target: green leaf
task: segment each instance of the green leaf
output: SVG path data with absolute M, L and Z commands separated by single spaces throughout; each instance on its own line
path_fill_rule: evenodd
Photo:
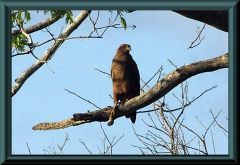
M 125 30 L 126 30 L 127 26 L 127 24 L 124 18 L 122 17 L 120 17 L 120 20 L 122 25 Z
M 29 21 L 30 21 L 31 17 L 29 12 L 30 11 L 26 10 L 24 12 L 26 20 Z
M 73 24 L 73 20 L 74 20 L 72 12 L 69 10 L 67 11 L 66 12 L 66 22 L 71 24 L 72 22 Z
M 18 10 L 17 18 L 18 22 L 22 25 L 23 21 L 22 20 L 22 10 Z

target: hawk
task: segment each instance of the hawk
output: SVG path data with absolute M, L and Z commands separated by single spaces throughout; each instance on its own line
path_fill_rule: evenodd
M 138 68 L 136 63 L 133 59 L 129 52 L 131 50 L 131 46 L 127 44 L 123 44 L 118 47 L 118 48 L 114 57 L 112 61 L 111 70 L 111 75 L 113 86 L 113 90 L 114 108 L 109 117 L 109 120 L 108 125 L 112 125 L 113 123 L 112 116 L 115 112 L 116 107 L 119 101 L 119 105 L 124 105 L 125 101 L 129 100 L 139 95 L 140 95 L 140 76 Z M 131 119 L 132 123 L 135 123 L 136 117 L 136 111 L 125 115 L 126 117 Z

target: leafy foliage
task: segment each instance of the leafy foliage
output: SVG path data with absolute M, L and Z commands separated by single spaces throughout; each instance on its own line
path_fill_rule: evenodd
M 20 34 L 14 37 L 12 37 L 12 47 L 14 47 L 20 51 L 20 52 L 24 52 L 24 46 L 27 45 L 27 38 L 22 34 Z
M 44 10 L 44 14 L 50 13 L 53 18 L 59 16 L 57 17 L 64 18 L 62 17 L 66 16 L 66 24 L 70 23 L 69 24 L 73 23 L 74 19 L 73 20 L 73 15 L 71 10 Z
M 12 28 L 14 27 L 18 27 L 17 26 L 16 20 L 20 25 L 21 26 L 27 22 L 31 20 L 30 12 L 27 10 L 19 10 L 17 11 L 12 11 L 11 18 L 11 24 Z M 17 36 L 13 37 L 12 38 L 12 47 L 14 47 L 21 52 L 25 51 L 24 50 L 24 47 L 27 43 L 27 37 L 22 34 L 18 34 Z
M 17 21 L 21 27 L 22 26 L 24 29 L 23 25 L 27 22 L 31 20 L 31 15 L 29 11 L 27 10 L 18 10 L 14 11 L 13 9 L 11 16 L 11 26 L 12 28 L 16 27 L 17 28 L 18 26 L 16 22 Z M 70 24 L 74 21 L 72 12 L 69 10 L 43 10 L 44 14 L 50 13 L 53 18 L 58 17 L 63 18 L 65 15 L 66 17 L 66 24 Z M 12 37 L 12 47 L 15 47 L 16 50 L 22 52 L 24 52 L 24 47 L 27 46 L 27 38 L 23 34 L 19 34 L 17 35 Z

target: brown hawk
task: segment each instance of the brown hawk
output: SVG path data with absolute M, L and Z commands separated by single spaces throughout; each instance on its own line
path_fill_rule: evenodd
M 131 46 L 127 44 L 123 44 L 118 47 L 118 48 L 114 57 L 112 61 L 111 70 L 111 75 L 113 86 L 114 109 L 111 113 L 108 121 L 112 120 L 112 122 L 108 123 L 108 125 L 112 125 L 113 123 L 112 116 L 115 112 L 116 107 L 118 103 L 120 100 L 119 104 L 123 105 L 126 101 L 131 99 L 139 95 L 140 95 L 140 76 L 139 71 L 137 65 L 129 53 L 130 49 L 131 51 Z M 131 119 L 132 123 L 135 123 L 136 117 L 136 111 L 125 115 L 126 117 Z

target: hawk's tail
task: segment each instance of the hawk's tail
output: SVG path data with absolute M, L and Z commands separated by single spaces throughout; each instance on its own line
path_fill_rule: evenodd
M 136 118 L 136 111 L 131 113 L 130 113 L 124 116 L 127 118 L 130 118 L 133 124 L 134 122 L 135 124 Z

